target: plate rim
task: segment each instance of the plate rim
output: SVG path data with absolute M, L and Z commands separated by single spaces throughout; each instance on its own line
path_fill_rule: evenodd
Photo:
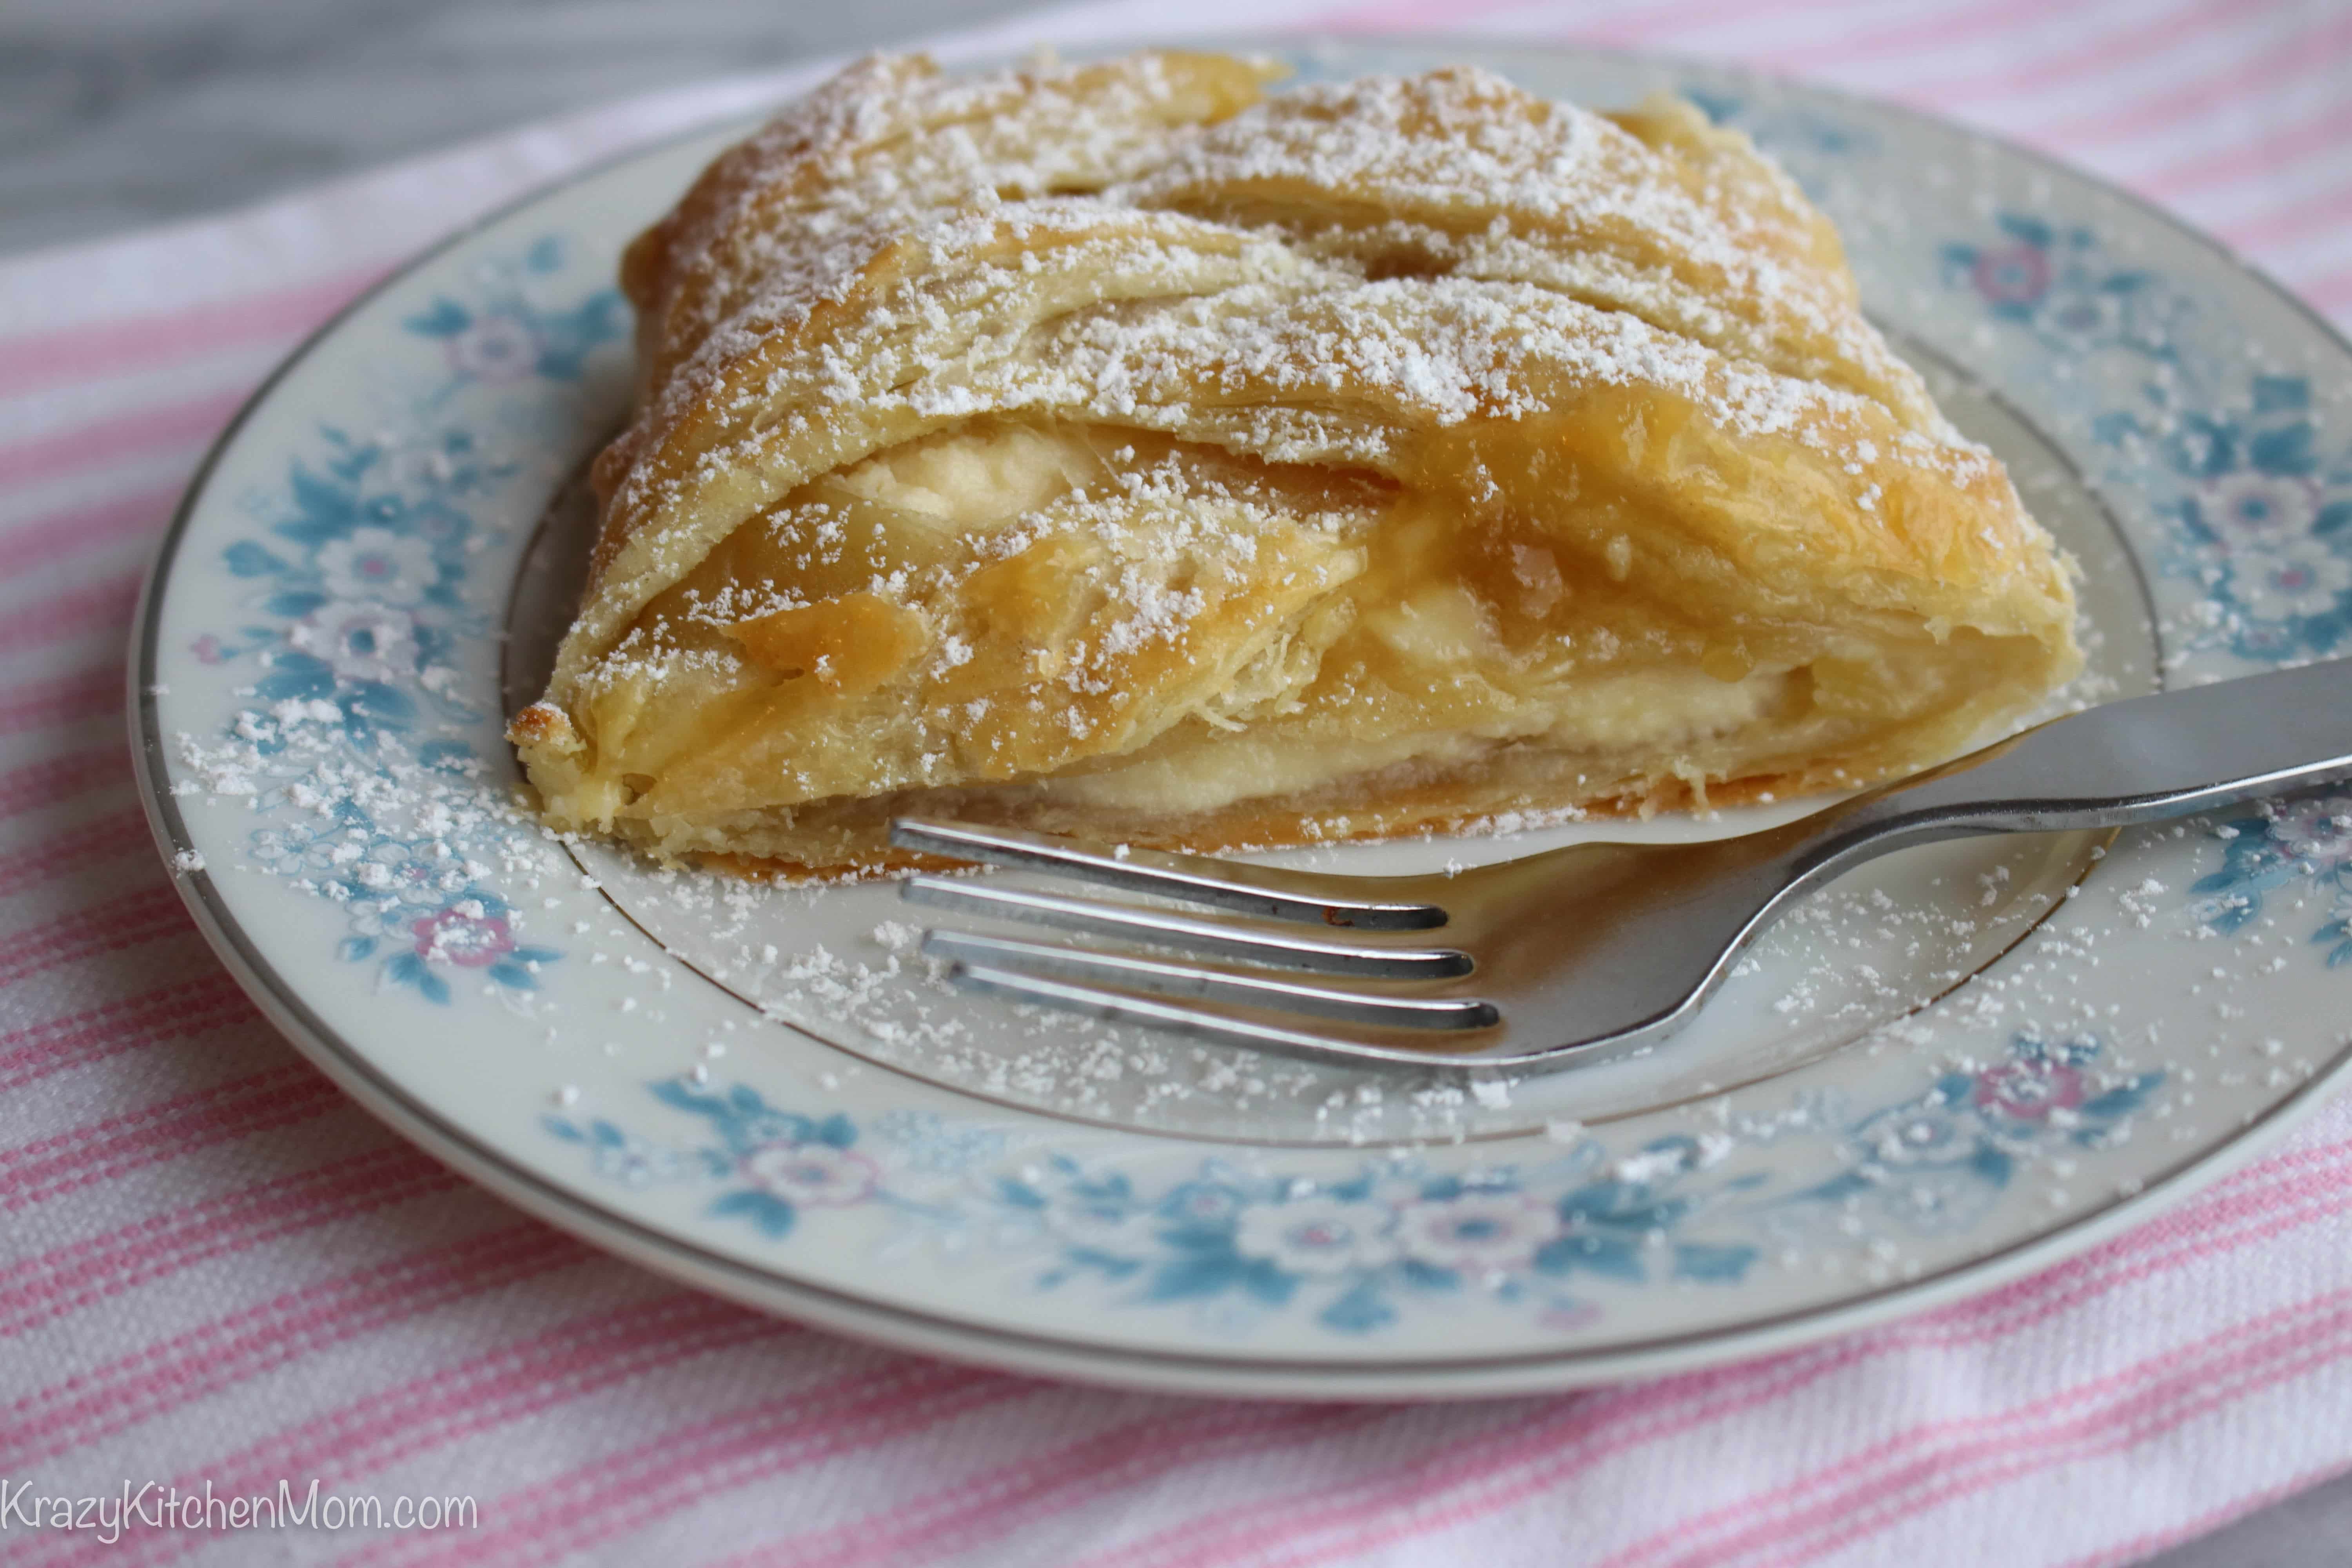
M 2137 1191 L 1920 1279 L 1885 1284 L 1843 1300 L 1627 1345 L 1454 1358 L 1252 1358 L 1083 1342 L 944 1316 L 798 1279 L 775 1266 L 755 1267 L 662 1230 L 540 1175 L 496 1147 L 478 1142 L 399 1086 L 311 1010 L 298 985 L 260 954 L 204 870 L 173 871 L 174 857 L 194 849 L 175 798 L 161 784 L 167 769 L 156 696 L 162 610 L 180 547 L 221 463 L 281 384 L 378 299 L 451 250 L 555 194 L 588 183 L 625 163 L 755 118 L 728 115 L 621 148 L 499 204 L 401 261 L 300 339 L 243 401 L 196 466 L 149 559 L 131 621 L 126 719 L 143 815 L 177 893 L 217 959 L 287 1041 L 370 1114 L 471 1183 L 611 1255 L 747 1307 L 815 1325 L 853 1339 L 996 1370 L 1045 1375 L 1118 1389 L 1271 1399 L 1432 1400 L 1557 1391 L 1747 1360 L 1792 1349 L 1990 1290 L 2084 1251 L 2220 1180 L 2274 1145 L 2352 1077 L 2352 1048 L 2208 1150 L 2150 1179 Z M 2352 336 L 2252 259 L 2149 199 L 2044 152 L 1953 119 L 1786 74 L 1682 54 L 1447 31 L 1205 33 L 1224 47 L 1307 50 L 1333 44 L 1397 45 L 1604 59 L 1744 77 L 1931 127 L 2089 185 L 2214 257 L 2293 310 L 2349 357 Z M 1185 45 L 1184 35 L 1148 33 L 1087 42 L 1086 53 Z M 964 67 L 1015 58 L 1000 48 L 953 56 Z

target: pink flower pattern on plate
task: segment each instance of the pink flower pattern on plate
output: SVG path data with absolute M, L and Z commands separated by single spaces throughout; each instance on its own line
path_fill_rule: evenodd
M 412 928 L 416 954 L 429 962 L 446 962 L 466 968 L 483 968 L 494 963 L 516 946 L 507 921 L 454 907 L 417 920 Z

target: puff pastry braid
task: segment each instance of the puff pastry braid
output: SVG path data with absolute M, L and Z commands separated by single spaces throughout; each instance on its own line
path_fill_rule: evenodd
M 639 319 L 638 413 L 594 469 L 604 518 L 589 589 L 545 694 L 510 731 L 551 820 L 675 856 L 739 857 L 827 872 L 887 865 L 886 819 L 906 810 L 1195 848 L 1394 834 L 1570 807 L 1631 811 L 1836 785 L 1927 763 L 2030 704 L 2077 668 L 2068 577 L 1994 458 L 1958 437 L 1866 321 L 1832 227 L 1745 138 L 1667 99 L 1607 116 L 1543 101 L 1473 68 L 1264 95 L 1269 69 L 1225 57 L 1160 52 L 1080 67 L 949 79 L 919 58 L 862 63 L 723 156 L 626 255 L 621 279 Z

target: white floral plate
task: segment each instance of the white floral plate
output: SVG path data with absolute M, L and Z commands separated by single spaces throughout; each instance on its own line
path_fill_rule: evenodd
M 621 1254 L 740 1300 L 864 1336 L 971 1360 L 1127 1384 L 1282 1396 L 1442 1396 L 1567 1385 L 1735 1357 L 1887 1315 L 2053 1260 L 2220 1169 L 2312 1100 L 2352 1047 L 2352 797 L 2336 795 L 2123 836 L 1999 839 L 1916 851 L 1859 872 L 1783 923 L 1689 1034 L 1643 1058 L 1522 1082 L 1318 1070 L 960 996 L 923 972 L 890 886 L 762 892 L 559 842 L 515 812 L 501 717 L 534 683 L 583 545 L 572 474 L 625 409 L 625 309 L 608 283 L 625 243 L 738 128 L 670 143 L 572 180 L 451 241 L 351 309 L 275 375 L 206 462 L 161 553 L 138 626 L 136 731 L 154 826 L 199 921 L 244 984 L 319 1066 L 403 1132 L 510 1199 Z M 1905 113 L 1716 69 L 1596 54 L 1427 41 L 1275 47 L 1308 79 L 1471 59 L 1549 95 L 1605 105 L 1675 89 L 1780 155 L 1842 225 L 1873 310 L 2084 563 L 2089 698 L 2227 677 L 2352 646 L 2352 350 L 2277 289 L 2169 220 L 2058 167 Z M 1339 868 L 1430 867 L 1565 841 L 1563 828 L 1509 841 L 1420 842 L 1303 857 Z M 1605 829 L 1667 837 L 1748 830 L 1769 813 Z

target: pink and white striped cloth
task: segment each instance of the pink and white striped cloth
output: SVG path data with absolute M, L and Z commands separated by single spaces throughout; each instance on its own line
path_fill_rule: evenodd
M 2283 1150 L 2122 1239 L 2038 1277 L 1907 1323 L 1729 1368 L 1578 1395 L 1418 1409 L 1259 1405 L 1112 1394 L 968 1370 L 860 1346 L 722 1305 L 602 1257 L 478 1193 L 374 1125 L 282 1044 L 207 953 L 156 862 L 136 805 L 121 722 L 124 643 L 140 569 L 194 461 L 241 398 L 302 331 L 405 254 L 495 201 L 630 141 L 772 99 L 799 79 L 767 78 L 646 99 L 218 221 L 0 264 L 0 1500 L 107 1495 L 151 1480 L 231 1495 L 317 1478 L 330 1493 L 476 1499 L 474 1530 L 247 1535 L 133 1527 L 121 1542 L 0 1519 L 0 1556 L 13 1563 L 337 1561 L 373 1563 L 1085 1564 L 1091 1568 L 1466 1563 L 1651 1568 L 2125 1563 L 2352 1466 L 2352 1103 L 2324 1112 Z M 1598 0 L 1121 0 L 1029 16 L 957 47 L 1081 41 L 1173 26 L 1472 29 L 1731 58 L 1955 114 L 2087 165 L 2230 239 L 2340 321 L 2352 303 L 2352 13 L 2338 0 L 1801 0 L 1630 5 Z

